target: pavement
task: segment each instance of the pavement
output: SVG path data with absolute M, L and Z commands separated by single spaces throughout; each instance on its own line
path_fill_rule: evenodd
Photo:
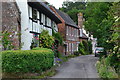
M 55 70 L 57 70 L 57 74 L 54 76 L 50 78 L 99 78 L 95 65 L 98 59 L 97 57 L 94 57 L 94 55 L 83 55 L 81 56 L 69 59 L 68 61 L 64 63 L 59 67 Z

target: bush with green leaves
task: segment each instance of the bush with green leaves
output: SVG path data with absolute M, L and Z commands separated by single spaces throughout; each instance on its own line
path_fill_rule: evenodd
M 58 57 L 59 58 L 60 51 L 59 53 L 58 48 L 58 47 L 63 45 L 63 39 L 60 33 L 58 32 L 54 32 L 54 29 L 52 32 L 53 38 L 54 36 L 55 41 L 52 47 L 52 49 L 54 52 L 55 53 L 55 57 Z
M 54 29 L 53 31 L 53 36 L 57 42 L 58 45 L 63 45 L 63 39 L 60 33 L 58 32 L 54 32 Z
M 88 51 L 91 55 L 92 53 L 92 42 L 90 41 L 88 41 Z
M 78 47 L 78 50 L 80 54 L 85 55 L 93 53 L 92 52 L 92 47 L 91 42 L 87 41 L 84 41 L 80 42 L 80 43 Z
M 110 58 L 102 58 L 99 62 L 98 61 L 96 66 L 100 77 L 103 78 L 107 78 L 105 79 L 110 78 L 118 78 L 118 74 L 116 73 L 115 68 L 110 66 Z
M 80 52 L 79 51 L 76 51 L 75 50 L 74 55 L 79 56 L 80 54 Z
M 47 30 L 43 30 L 40 35 L 39 38 L 40 42 L 39 47 L 44 48 L 50 48 L 51 50 L 52 45 L 54 42 L 54 37 L 50 35 L 48 31 Z
M 84 49 L 87 53 L 89 51 L 88 46 L 88 42 L 84 40 L 83 39 L 82 43 L 84 47 Z
M 80 54 L 85 55 L 86 55 L 84 48 L 84 46 L 82 42 L 81 41 L 78 47 L 78 50 Z
M 42 48 L 38 50 L 23 50 L 9 51 L 5 51 L 1 52 L 2 56 L 2 71 L 8 73 L 38 73 L 36 72 L 40 73 L 48 69 L 49 69 L 53 66 L 54 58 L 54 54 L 52 50 L 50 49 L 42 49 Z
M 3 47 L 5 51 L 6 50 L 12 50 L 14 47 L 14 45 L 13 45 L 11 40 L 9 36 L 12 35 L 10 32 L 7 31 L 1 34 L 2 36 L 2 41 L 1 40 L 0 42 L 2 42 Z

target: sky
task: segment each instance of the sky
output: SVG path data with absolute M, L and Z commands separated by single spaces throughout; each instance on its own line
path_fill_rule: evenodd
M 58 8 L 63 6 L 62 5 L 63 1 L 66 1 L 64 0 L 46 0 L 46 1 L 54 6 L 56 7 L 54 8 L 60 9 Z

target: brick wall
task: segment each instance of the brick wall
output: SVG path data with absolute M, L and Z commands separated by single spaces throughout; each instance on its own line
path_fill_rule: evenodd
M 58 49 L 59 52 L 65 54 L 63 55 L 68 55 L 73 54 L 74 50 L 75 52 L 77 48 L 78 47 L 77 42 L 79 42 L 78 33 L 78 29 L 73 27 L 66 24 L 65 23 L 65 22 L 62 18 L 55 10 L 53 7 L 50 7 L 53 12 L 57 15 L 62 22 L 63 23 L 58 24 L 57 27 L 58 25 L 58 30 L 63 37 L 64 41 L 64 45 L 63 46 L 59 46 Z
M 9 38 L 12 43 L 12 45 L 15 47 L 13 49 L 15 50 L 20 48 L 20 32 L 21 28 L 20 23 L 20 13 L 16 3 L 14 2 L 2 2 L 2 31 L 4 34 L 7 30 L 7 33 L 10 33 Z

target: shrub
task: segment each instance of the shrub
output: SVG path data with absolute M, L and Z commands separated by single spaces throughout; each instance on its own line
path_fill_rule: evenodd
M 116 73 L 115 68 L 114 68 L 110 66 L 110 62 L 109 58 L 102 58 L 101 61 L 97 62 L 97 66 L 96 66 L 98 70 L 98 72 L 101 78 L 118 78 L 118 74 Z
M 41 72 L 46 70 L 52 67 L 53 65 L 54 59 L 54 55 L 52 50 L 48 49 L 41 49 L 39 50 L 24 50 L 8 51 L 4 51 L 0 54 L 2 54 L 2 70 L 3 72 L 14 73 L 19 73 L 17 72 L 22 73 L 28 73 Z
M 67 58 L 72 58 L 76 57 L 76 55 L 68 55 Z
M 84 46 L 83 46 L 82 42 L 81 42 L 78 47 L 78 50 L 80 54 L 85 55 L 86 54 L 84 50 Z
M 92 45 L 90 41 L 86 42 L 88 41 L 84 41 L 80 42 L 80 43 L 78 47 L 78 50 L 80 54 L 85 55 L 91 54 L 92 52 Z
M 13 35 L 9 32 L 7 31 L 3 33 L 2 34 L 2 41 L 1 40 L 0 42 L 2 42 L 3 47 L 5 51 L 6 50 L 10 50 L 14 49 L 14 46 L 12 42 L 10 37 L 8 36 Z
M 58 58 L 62 57 L 62 54 L 58 52 L 57 55 Z
M 116 54 L 117 53 L 113 54 L 115 53 L 108 55 L 107 59 L 109 62 L 110 66 L 112 66 L 120 76 L 120 53 Z
M 49 34 L 47 30 L 43 30 L 40 35 L 39 37 L 40 39 L 39 38 L 40 42 L 39 47 L 46 48 L 50 48 L 51 50 L 52 45 L 54 42 L 54 37 L 50 35 Z
M 63 38 L 59 32 L 54 32 L 54 29 L 53 32 L 53 36 L 57 42 L 58 45 L 63 45 Z
M 59 57 L 61 55 L 58 50 L 58 48 L 61 44 L 62 47 L 63 43 L 63 38 L 59 32 L 55 32 L 53 29 L 52 34 L 55 40 L 53 45 L 52 48 L 53 52 L 54 50 L 55 57 Z
M 75 51 L 74 54 L 74 55 L 79 56 L 80 52 L 79 54 L 79 51 Z
M 83 55 L 86 55 L 86 51 L 85 53 L 84 49 L 80 49 L 80 53 Z
M 88 43 L 89 53 L 92 54 L 92 45 L 91 41 L 88 41 Z
M 33 50 L 52 50 L 50 49 L 45 48 L 36 47 L 36 48 L 31 49 Z
M 84 47 L 85 52 L 88 52 L 89 51 L 88 42 L 83 40 L 82 43 Z

